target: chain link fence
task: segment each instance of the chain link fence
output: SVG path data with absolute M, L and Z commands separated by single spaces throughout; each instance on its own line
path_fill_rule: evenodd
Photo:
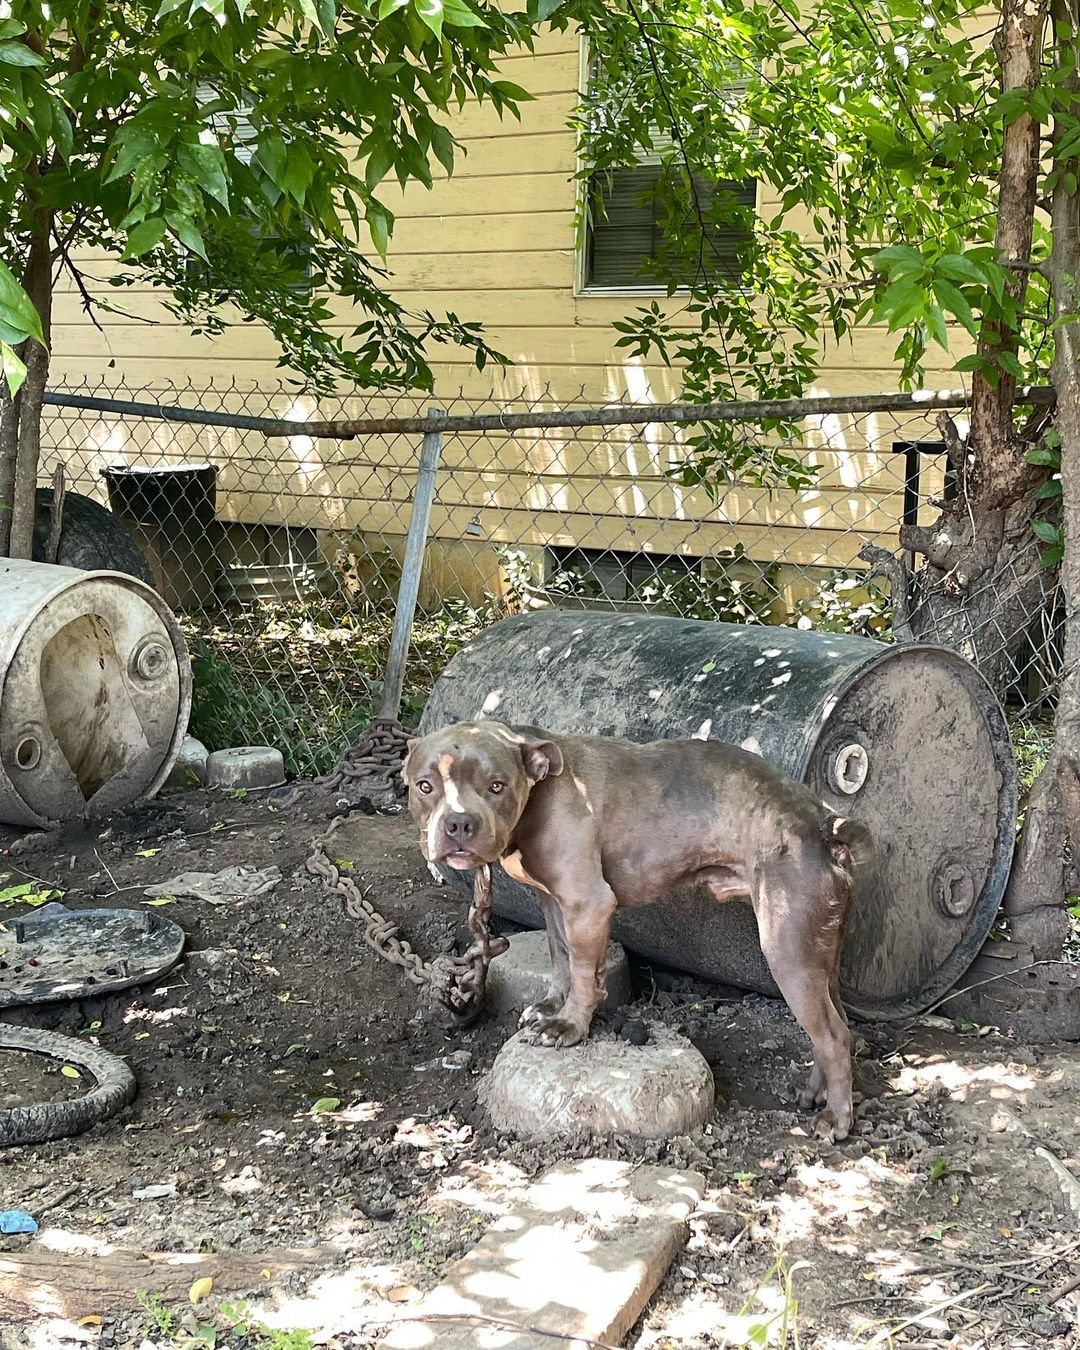
M 480 628 L 509 613 L 540 604 L 624 609 L 744 623 L 795 624 L 892 640 L 907 637 L 913 616 L 859 555 L 869 545 L 897 554 L 900 523 L 929 524 L 954 489 L 936 416 L 944 402 L 963 431 L 961 400 L 872 396 L 807 402 L 765 415 L 760 406 L 718 408 L 732 460 L 750 465 L 737 481 L 710 487 L 695 469 L 710 452 L 700 424 L 642 420 L 642 413 L 561 400 L 546 388 L 512 397 L 442 399 L 435 474 L 415 625 L 404 671 L 403 720 L 414 719 L 443 664 Z M 213 748 L 244 743 L 277 743 L 294 773 L 327 770 L 379 709 L 430 401 L 410 396 L 346 396 L 314 404 L 287 386 L 167 385 L 135 389 L 113 382 L 54 386 L 44 418 L 42 483 L 62 467 L 66 498 L 59 561 L 88 558 L 85 541 L 116 550 L 105 506 L 136 543 L 154 583 L 177 612 L 195 658 L 196 692 L 192 730 Z M 972 637 L 972 655 L 996 666 L 997 682 L 1019 714 L 1036 714 L 1052 695 L 1060 663 L 1060 602 L 1039 568 L 1037 539 L 1018 540 L 1011 564 L 1013 603 L 996 606 Z M 656 418 L 681 414 L 657 407 Z

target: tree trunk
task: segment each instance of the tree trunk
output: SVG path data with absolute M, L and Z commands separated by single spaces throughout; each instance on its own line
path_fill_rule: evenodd
M 18 442 L 18 402 L 10 394 L 6 381 L 0 375 L 0 558 L 10 556 L 10 541 Z
M 1075 319 L 1080 307 L 1080 197 L 1066 189 L 1063 163 L 1054 163 L 1062 172 L 1052 194 L 1052 251 L 1049 266 L 1054 312 L 1060 326 L 1056 330 L 1052 379 L 1056 394 L 1055 428 L 1060 437 L 1065 549 L 1060 575 L 1066 611 L 1064 665 L 1055 717 L 1053 750 L 1031 793 L 1018 855 L 1004 901 L 1015 939 L 1033 947 L 1038 959 L 1057 957 L 1070 923 L 1064 911 L 1066 842 L 1080 848 L 1080 323 Z M 1076 68 L 1077 27 L 1067 4 L 1056 0 L 1053 9 L 1055 43 L 1059 53 L 1067 53 L 1063 93 L 1080 94 L 1080 80 Z M 1060 142 L 1071 126 L 1056 125 L 1052 142 Z
M 958 496 L 945 506 L 934 526 L 905 528 L 899 537 L 903 549 L 923 555 L 924 563 L 906 582 L 908 637 L 947 643 L 971 659 L 1001 694 L 1016 677 L 1015 657 L 1033 618 L 1039 614 L 1050 592 L 1030 524 L 1044 472 L 1026 463 L 1027 442 L 1016 430 L 1013 411 L 1016 379 L 1002 369 L 996 387 L 978 373 L 973 379 L 970 430 L 965 444 L 947 418 L 942 424 L 958 484 Z M 1005 127 L 995 243 L 999 260 L 1024 264 L 1030 261 L 1039 168 L 1039 128 L 1026 113 Z M 995 48 L 1000 62 L 1002 92 L 1038 85 L 1047 5 L 1026 0 L 1005 0 Z M 992 364 L 999 352 L 1016 352 L 1016 337 L 987 322 L 980 335 L 979 354 Z M 1018 266 L 1009 287 L 1022 308 L 1028 273 Z
M 43 400 L 49 372 L 49 344 L 51 340 L 52 288 L 51 213 L 40 209 L 35 216 L 35 225 L 23 281 L 24 288 L 39 313 L 45 346 L 31 338 L 24 346 L 22 355 L 27 367 L 26 378 L 15 401 L 17 418 L 15 463 L 11 518 L 7 552 L 12 558 L 30 558 L 32 553 Z M 0 449 L 0 464 L 4 454 Z

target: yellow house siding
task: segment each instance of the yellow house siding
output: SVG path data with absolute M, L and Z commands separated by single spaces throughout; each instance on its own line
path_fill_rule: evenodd
M 454 122 L 466 152 L 451 179 L 386 193 L 397 220 L 390 261 L 393 293 L 407 306 L 484 322 L 489 342 L 513 360 L 511 369 L 479 372 L 454 349 L 432 349 L 436 404 L 450 407 L 461 391 L 466 399 L 542 400 L 547 407 L 585 402 L 669 400 L 679 392 L 678 373 L 629 358 L 616 347 L 611 323 L 644 302 L 640 295 L 575 294 L 575 140 L 565 121 L 576 100 L 580 66 L 578 41 L 570 34 L 547 34 L 536 52 L 505 61 L 501 74 L 536 93 L 517 119 L 473 106 Z M 448 439 L 432 536 L 449 544 L 465 536 L 480 576 L 493 574 L 492 548 L 543 543 L 706 554 L 741 543 L 761 563 L 779 556 L 802 565 L 852 564 L 864 534 L 892 544 L 899 513 L 903 463 L 888 448 L 901 437 L 940 438 L 931 418 L 905 422 L 869 414 L 807 429 L 806 443 L 822 474 L 805 493 L 734 490 L 716 507 L 704 492 L 679 489 L 663 473 L 675 454 L 671 433 L 652 427 Z M 225 519 L 400 536 L 407 522 L 417 437 L 335 443 L 163 426 L 91 418 L 71 423 L 57 451 L 92 477 L 106 462 L 204 457 L 220 466 L 219 511 Z M 62 288 L 55 307 L 54 366 L 57 376 L 165 394 L 173 383 L 236 385 L 220 404 L 232 410 L 313 414 L 312 402 L 284 394 L 254 408 L 244 393 L 280 379 L 273 341 L 255 326 L 238 326 L 215 339 L 193 338 L 164 315 L 152 290 L 108 288 L 109 260 L 84 254 L 88 285 L 131 315 L 102 315 L 103 333 L 90 324 L 72 287 Z M 814 394 L 868 393 L 896 388 L 892 339 L 869 329 L 825 352 Z M 350 416 L 382 412 L 388 405 L 351 396 L 345 403 Z M 930 386 L 956 386 L 944 356 L 927 374 Z M 360 317 L 339 311 L 338 324 L 347 331 Z

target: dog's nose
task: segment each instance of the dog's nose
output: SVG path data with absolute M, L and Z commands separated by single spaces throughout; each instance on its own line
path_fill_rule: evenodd
M 447 815 L 444 826 L 446 835 L 451 838 L 465 840 L 471 839 L 477 832 L 479 824 L 477 817 L 466 813 L 456 813 Z

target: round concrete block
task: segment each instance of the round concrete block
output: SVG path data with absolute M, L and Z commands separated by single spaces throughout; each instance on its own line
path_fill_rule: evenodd
M 614 1134 L 643 1138 L 665 1138 L 687 1133 L 704 1125 L 711 1115 L 714 1099 L 713 1077 L 705 1059 L 688 1041 L 667 1028 L 653 1024 L 649 1043 L 639 1048 L 617 1039 L 592 1039 L 579 1046 L 559 1050 L 528 1044 L 520 1032 L 503 1046 L 481 1088 L 480 1097 L 497 1129 L 526 1138 L 537 1136 L 575 1138 Z
M 206 784 L 209 753 L 206 747 L 196 737 L 188 736 L 183 740 L 178 757 L 164 786 L 168 790 L 182 790 Z
M 265 788 L 279 786 L 285 781 L 283 757 L 280 751 L 271 747 L 249 746 L 217 751 L 209 755 L 207 767 L 207 786 L 217 788 Z
M 546 931 L 521 932 L 511 937 L 509 950 L 492 961 L 488 971 L 485 997 L 489 1007 L 498 1013 L 523 1009 L 540 1000 L 547 992 L 551 975 L 551 964 Z M 624 949 L 618 944 L 609 942 L 605 964 L 607 996 L 602 1006 L 608 1008 L 618 1007 L 630 1000 L 632 991 L 629 967 Z

